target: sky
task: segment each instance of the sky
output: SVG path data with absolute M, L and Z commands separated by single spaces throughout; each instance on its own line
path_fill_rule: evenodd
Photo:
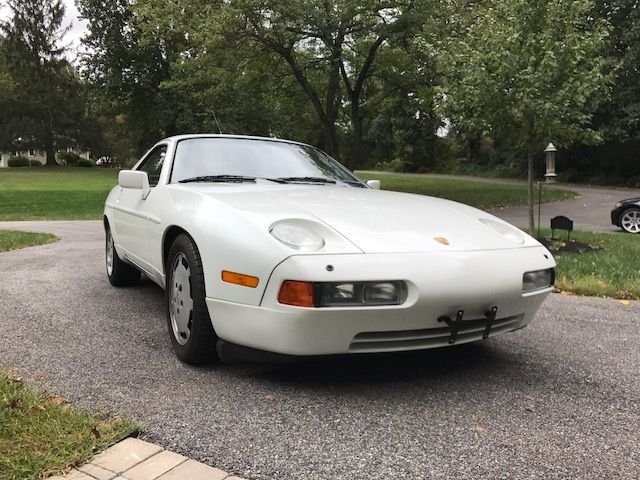
M 75 5 L 74 0 L 62 0 L 62 1 L 66 8 L 65 17 L 63 24 L 64 27 L 70 26 L 71 27 L 64 37 L 65 44 L 69 45 L 72 54 L 77 51 L 77 50 L 80 45 L 80 40 L 87 30 L 87 22 L 79 19 L 79 13 Z M 8 8 L 3 0 L 0 0 L 0 20 L 8 20 L 10 14 Z

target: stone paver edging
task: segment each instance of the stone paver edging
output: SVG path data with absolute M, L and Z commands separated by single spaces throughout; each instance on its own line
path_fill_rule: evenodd
M 49 480 L 214 480 L 244 480 L 222 470 L 208 466 L 162 448 L 154 444 L 134 438 L 128 438 L 109 448 L 91 459 L 86 463 L 74 469 L 65 476 L 50 477 Z

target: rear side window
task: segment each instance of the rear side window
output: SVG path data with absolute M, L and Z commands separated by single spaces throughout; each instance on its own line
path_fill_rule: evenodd
M 156 186 L 159 180 L 166 155 L 167 149 L 167 145 L 160 145 L 151 151 L 144 160 L 137 170 L 147 172 L 150 186 L 152 187 Z

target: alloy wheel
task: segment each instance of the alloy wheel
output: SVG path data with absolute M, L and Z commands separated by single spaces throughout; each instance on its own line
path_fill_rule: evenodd
M 110 229 L 107 229 L 106 236 L 106 265 L 107 273 L 110 277 L 113 273 L 114 257 L 114 249 L 113 238 L 111 234 Z
M 624 212 L 621 218 L 620 223 L 623 229 L 631 233 L 640 233 L 640 210 L 632 209 Z
M 185 345 L 189 338 L 191 331 L 193 319 L 193 300 L 191 290 L 191 272 L 186 255 L 181 252 L 175 256 L 172 266 L 171 272 L 170 311 L 171 324 L 174 336 L 177 342 L 181 345 Z

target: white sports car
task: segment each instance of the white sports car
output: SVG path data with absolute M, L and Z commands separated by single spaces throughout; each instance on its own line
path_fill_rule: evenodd
M 136 283 L 143 272 L 166 291 L 167 326 L 176 355 L 187 364 L 219 357 L 225 360 L 417 350 L 475 341 L 526 327 L 553 286 L 555 261 L 547 249 L 522 231 L 483 211 L 444 199 L 379 190 L 379 181 L 363 182 L 335 160 L 313 146 L 275 139 L 218 135 L 184 135 L 164 139 L 147 152 L 133 169 L 119 172 L 119 184 L 110 193 L 105 204 L 106 266 L 110 283 L 118 287 Z

